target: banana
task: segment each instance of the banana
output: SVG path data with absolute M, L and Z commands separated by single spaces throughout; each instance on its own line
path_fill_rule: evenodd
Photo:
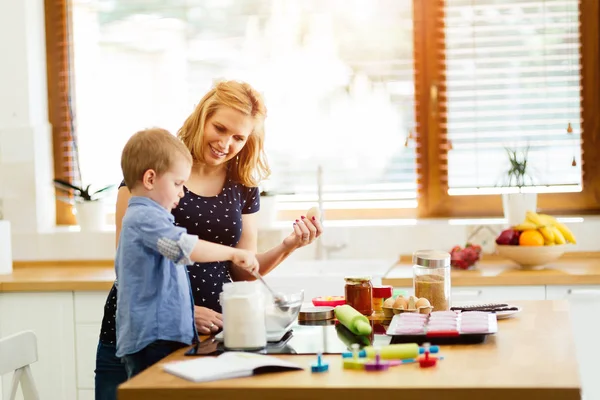
M 545 243 L 554 243 L 554 232 L 550 227 L 546 225 L 542 218 L 536 213 L 532 211 L 526 211 L 526 219 L 525 224 L 532 224 L 536 226 L 536 227 L 543 236 L 545 240 Z
M 526 220 L 526 221 L 520 224 L 513 227 L 514 230 L 521 231 L 530 230 L 534 230 L 538 229 L 538 226 L 532 222 Z
M 539 214 L 537 214 L 539 218 L 543 223 L 545 225 L 555 225 L 557 222 L 557 220 L 552 216 L 545 214 L 537 213 Z
M 556 218 L 552 216 L 544 214 L 537 214 L 542 220 L 547 221 L 552 225 L 556 227 L 560 232 L 565 240 L 571 243 L 576 244 L 576 239 L 574 235 L 570 229 L 560 222 L 556 220 Z
M 546 242 L 554 243 L 555 237 L 554 233 L 551 227 L 544 226 L 537 229 L 539 230 L 539 231 L 543 236 Z
M 574 235 L 570 229 L 550 215 L 544 214 L 539 214 L 533 211 L 527 211 L 525 221 L 513 229 L 520 230 L 532 229 L 532 226 L 536 226 L 533 229 L 538 229 L 544 237 L 546 243 L 566 244 L 567 242 L 575 244 L 577 243 Z
M 566 244 L 566 240 L 564 236 L 558 228 L 554 225 L 552 225 L 551 228 L 554 234 L 554 242 L 559 245 L 561 245 Z
M 544 246 L 553 246 L 556 244 L 553 242 L 549 242 L 545 241 L 544 244 Z
M 576 244 L 576 239 L 572 231 L 563 224 L 557 221 L 554 226 L 556 227 L 558 231 L 562 234 L 565 240 L 571 243 Z
M 546 224 L 538 214 L 532 211 L 527 211 L 526 214 L 526 222 L 528 221 L 536 225 L 538 228 L 546 225 Z

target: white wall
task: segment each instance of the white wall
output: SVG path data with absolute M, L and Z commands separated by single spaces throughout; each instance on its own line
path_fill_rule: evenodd
M 51 181 L 52 177 L 51 135 L 48 123 L 44 25 L 44 0 L 0 1 L 0 47 L 4 53 L 0 65 L 0 138 L 0 199 L 2 199 L 4 218 L 11 221 L 13 233 L 32 233 L 44 231 L 51 227 L 55 219 Z

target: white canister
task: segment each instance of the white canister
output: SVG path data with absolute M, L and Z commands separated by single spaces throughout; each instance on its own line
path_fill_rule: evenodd
M 222 307 L 224 344 L 225 348 L 232 350 L 258 350 L 266 347 L 267 343 L 265 312 L 265 301 L 264 296 L 256 281 L 248 282 L 243 281 L 239 282 L 233 282 L 224 284 L 222 293 L 220 295 L 220 302 Z

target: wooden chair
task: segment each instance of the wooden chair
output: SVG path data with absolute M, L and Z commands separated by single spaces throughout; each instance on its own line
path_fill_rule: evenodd
M 38 360 L 37 347 L 37 339 L 35 333 L 31 331 L 23 331 L 4 338 L 0 338 L 0 376 L 10 372 L 14 372 L 8 400 L 15 400 L 18 386 L 20 382 L 24 400 L 39 400 L 39 396 L 31 372 L 30 365 Z

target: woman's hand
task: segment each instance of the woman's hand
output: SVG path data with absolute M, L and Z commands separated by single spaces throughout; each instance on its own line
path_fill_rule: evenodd
M 194 318 L 196 326 L 198 333 L 203 334 L 213 334 L 222 328 L 223 324 L 222 319 L 222 314 L 216 312 L 206 307 L 194 306 Z
M 302 247 L 311 243 L 322 234 L 323 228 L 319 220 L 313 217 L 310 220 L 303 215 L 299 220 L 296 220 L 293 226 L 293 232 L 283 240 L 283 245 L 292 250 Z

